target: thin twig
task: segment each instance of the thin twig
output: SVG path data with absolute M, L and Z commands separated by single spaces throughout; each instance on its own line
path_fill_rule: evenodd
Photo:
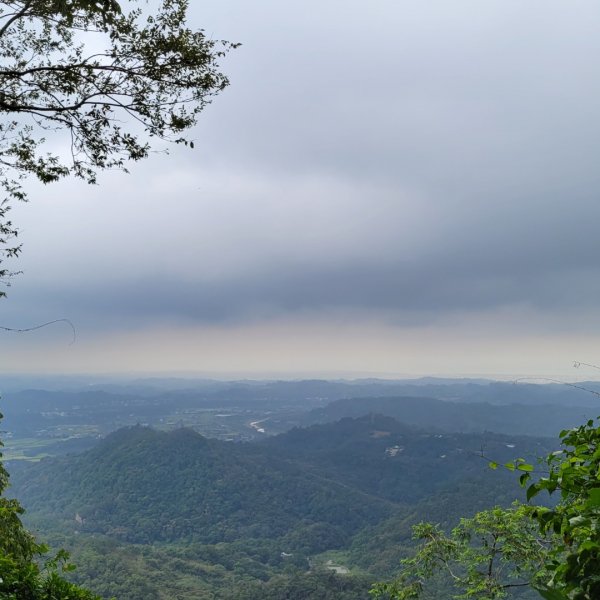
M 572 383 L 546 377 L 537 377 L 533 378 L 529 377 L 524 377 L 513 380 L 513 384 L 517 384 L 521 382 L 529 382 L 533 379 L 550 382 L 575 388 L 592 394 L 596 396 L 600 397 L 600 392 Z
M 574 368 L 578 368 L 581 366 L 585 366 L 599 370 L 600 370 L 600 366 L 595 365 L 578 361 L 574 361 Z
M 70 320 L 65 318 L 57 319 L 42 324 L 27 328 L 13 328 L 2 326 L 0 326 L 0 330 L 10 332 L 21 333 L 34 331 L 48 326 L 53 324 L 62 322 L 67 324 L 71 327 L 72 331 L 73 337 L 69 345 L 73 345 L 76 340 L 76 328 Z

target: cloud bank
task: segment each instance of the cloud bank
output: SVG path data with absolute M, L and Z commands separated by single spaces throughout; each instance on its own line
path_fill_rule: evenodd
M 18 324 L 66 316 L 76 321 L 83 338 L 105 341 L 129 331 L 165 339 L 164 329 L 255 333 L 273 323 L 336 323 L 359 328 L 366 348 L 375 330 L 360 329 L 359 323 L 377 323 L 395 332 L 420 331 L 433 348 L 437 328 L 440 345 L 450 326 L 458 334 L 469 327 L 488 332 L 487 348 L 511 330 L 515 336 L 551 336 L 557 348 L 565 334 L 598 336 L 600 288 L 596 225 L 600 218 L 600 188 L 596 165 L 600 151 L 600 71 L 593 57 L 600 55 L 600 8 L 594 3 L 475 1 L 418 3 L 381 0 L 367 7 L 360 2 L 292 3 L 230 1 L 193 9 L 192 21 L 215 37 L 241 41 L 244 45 L 225 61 L 233 85 L 206 110 L 196 133 L 196 151 L 158 155 L 132 169 L 132 175 L 106 174 L 96 189 L 71 182 L 31 192 L 40 199 L 15 210 L 15 220 L 21 223 L 25 252 L 17 267 L 24 269 L 1 308 L 4 322 Z M 4 364 L 14 363 L 5 349 Z M 143 352 L 133 366 L 142 368 Z

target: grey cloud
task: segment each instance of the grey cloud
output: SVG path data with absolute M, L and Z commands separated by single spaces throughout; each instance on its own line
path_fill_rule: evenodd
M 453 182 L 453 174 L 474 179 L 484 174 L 509 170 L 522 179 L 521 165 L 539 181 L 539 168 L 569 169 L 563 162 L 579 161 L 584 150 L 598 149 L 596 106 L 598 78 L 587 57 L 599 50 L 596 37 L 585 23 L 597 16 L 598 9 L 587 5 L 587 12 L 557 11 L 558 3 L 543 8 L 544 20 L 535 5 L 515 7 L 514 3 L 489 3 L 488 9 L 478 10 L 472 2 L 453 4 L 451 12 L 439 2 L 416 8 L 412 2 L 381 3 L 383 16 L 352 3 L 336 18 L 330 15 L 329 30 L 323 24 L 314 32 L 315 23 L 295 22 L 295 10 L 276 13 L 287 25 L 253 31 L 247 51 L 232 59 L 234 84 L 201 127 L 212 140 L 237 160 L 275 169 L 336 169 L 350 176 L 380 176 L 438 180 L 443 187 Z M 268 18 L 272 7 L 268 2 L 251 7 L 260 18 Z M 318 16 L 323 10 L 309 4 L 304 10 Z M 574 20 L 581 31 L 568 32 Z M 591 36 L 580 42 L 581 33 Z
M 525 304 L 539 311 L 550 311 L 565 316 L 568 310 L 594 307 L 600 299 L 600 268 L 530 270 L 524 265 L 514 267 L 508 263 L 493 271 L 484 268 L 475 272 L 471 263 L 452 260 L 438 260 L 433 264 L 357 264 L 318 268 L 293 265 L 264 273 L 259 277 L 240 277 L 209 282 L 172 280 L 165 278 L 141 279 L 133 283 L 114 281 L 109 285 L 39 290 L 46 314 L 63 314 L 92 328 L 146 327 L 166 322 L 201 324 L 235 324 L 262 319 L 324 313 L 337 310 L 379 315 L 409 324 L 429 324 L 458 311 L 481 311 L 519 304 Z
M 195 9 L 198 22 L 217 35 L 245 43 L 225 62 L 233 84 L 201 118 L 195 153 L 175 152 L 171 162 L 136 167 L 126 188 L 109 178 L 95 200 L 107 208 L 103 223 L 68 214 L 54 225 L 55 240 L 31 223 L 30 228 L 47 250 L 39 252 L 6 305 L 8 316 L 65 314 L 95 327 L 149 326 L 158 321 L 231 322 L 340 309 L 428 324 L 456 311 L 477 311 L 521 304 L 556 313 L 594 306 L 599 297 L 597 224 L 600 218 L 597 159 L 600 154 L 600 75 L 592 58 L 600 52 L 600 40 L 592 24 L 600 18 L 600 6 L 590 3 L 575 10 L 559 2 L 433 2 L 321 3 L 231 2 Z M 45 254 L 69 266 L 43 279 Z M 174 169 L 178 174 L 163 189 L 147 187 L 146 180 L 168 179 Z M 334 182 L 319 190 L 306 183 L 321 178 Z M 195 205 L 192 198 L 199 187 L 208 191 Z M 61 246 L 67 234 L 76 238 Z

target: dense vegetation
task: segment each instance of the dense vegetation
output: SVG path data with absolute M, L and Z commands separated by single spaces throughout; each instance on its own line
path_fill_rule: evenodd
M 471 520 L 462 519 L 449 538 L 436 524 L 422 523 L 413 529 L 423 543 L 414 557 L 402 560 L 403 569 L 394 582 L 376 584 L 372 591 L 376 597 L 388 600 L 416 600 L 425 597 L 425 582 L 441 574 L 449 575 L 449 584 L 461 591 L 455 598 L 479 598 L 483 600 L 506 597 L 513 588 L 531 589 L 547 600 L 594 600 L 600 596 L 600 490 L 598 474 L 600 470 L 600 423 L 591 419 L 586 424 L 560 432 L 561 448 L 547 455 L 545 461 L 547 470 L 537 470 L 522 458 L 504 464 L 505 468 L 518 473 L 521 485 L 527 488 L 527 500 L 538 498 L 540 494 L 557 495 L 559 500 L 550 506 L 521 506 L 510 511 L 495 509 L 479 513 Z M 499 465 L 493 460 L 489 465 L 495 470 Z
M 460 546 L 467 538 L 460 528 L 456 539 L 449 533 L 466 516 L 479 528 L 494 505 L 507 506 L 525 494 L 511 469 L 489 470 L 488 463 L 513 465 L 532 496 L 546 500 L 545 490 L 561 496 L 558 505 L 535 510 L 519 531 L 534 531 L 537 517 L 544 533 L 564 532 L 547 561 L 551 574 L 539 581 L 538 589 L 552 599 L 594 598 L 595 551 L 590 545 L 596 526 L 597 431 L 593 423 L 562 433 L 566 448 L 560 454 L 555 439 L 478 432 L 484 422 L 498 429 L 524 427 L 535 411 L 542 411 L 551 424 L 568 408 L 550 404 L 498 406 L 473 402 L 457 393 L 461 402 L 394 396 L 331 401 L 318 395 L 303 402 L 304 414 L 294 411 L 294 397 L 327 389 L 323 382 L 255 384 L 206 383 L 202 393 L 188 389 L 167 392 L 139 386 L 134 395 L 123 388 L 70 393 L 23 392 L 11 407 L 12 443 L 22 443 L 22 459 L 10 462 L 15 486 L 11 491 L 27 505 L 27 524 L 54 548 L 67 548 L 79 567 L 67 577 L 106 598 L 201 599 L 323 598 L 365 600 L 373 582 L 390 582 L 378 588 L 383 597 L 449 599 L 453 593 L 494 594 L 501 598 L 505 589 L 484 576 L 480 566 L 488 546 Z M 108 428 L 125 416 L 135 421 L 138 414 L 162 424 L 169 406 L 180 411 L 169 418 L 169 433 L 137 425 L 120 430 L 98 442 L 97 433 L 84 435 L 93 420 Z M 253 429 L 253 443 L 233 443 L 204 437 L 186 427 L 171 427 L 188 416 L 220 437 L 219 418 L 229 423 L 225 440 Z M 339 421 L 292 428 L 284 434 L 270 437 L 257 431 L 256 421 L 270 430 L 301 422 L 324 421 L 340 417 Z M 526 590 L 527 577 L 535 574 L 522 569 L 510 597 L 535 598 L 536 592 Z M 58 577 L 64 554 L 37 570 L 37 578 Z M 426 423 L 428 415 L 436 427 L 422 430 L 395 419 Z M 445 578 L 439 557 L 443 557 L 460 579 Z M 414 532 L 428 533 L 416 555 Z M 394 416 L 359 415 L 375 407 Z M 549 456 L 549 465 L 537 467 L 534 457 Z M 271 391 L 280 389 L 287 399 L 278 403 Z M 26 461 L 41 458 L 46 450 L 56 456 L 36 463 Z M 427 587 L 410 587 L 426 575 Z M 496 399 L 516 387 L 503 386 Z M 452 427 L 475 431 L 453 434 Z M 86 450 L 81 454 L 64 456 L 65 452 Z M 566 475 L 571 478 L 568 488 L 561 483 Z M 19 430 L 35 438 L 18 438 Z
M 505 461 L 516 454 L 533 457 L 552 450 L 552 441 L 514 436 L 430 433 L 401 424 L 388 417 L 372 415 L 293 431 L 258 443 L 236 444 L 207 439 L 184 427 L 167 433 L 138 426 L 117 431 L 84 454 L 44 460 L 16 474 L 14 491 L 27 505 L 30 524 L 43 532 L 55 546 L 70 549 L 79 567 L 72 577 L 106 597 L 147 598 L 238 598 L 248 600 L 285 597 L 363 599 L 374 580 L 392 577 L 412 547 L 412 526 L 425 517 L 450 527 L 463 515 L 497 503 L 507 505 L 520 493 L 510 473 L 491 472 L 481 456 L 481 448 Z
M 63 550 L 52 557 L 47 556 L 48 548 L 36 542 L 32 535 L 25 529 L 21 521 L 23 509 L 17 500 L 5 498 L 3 494 L 8 484 L 8 474 L 0 462 L 0 598 L 8 600 L 95 600 L 96 596 L 66 580 L 62 574 L 70 570 L 71 566 L 68 562 L 68 556 Z
M 253 447 L 287 459 L 295 464 L 302 464 L 314 472 L 394 502 L 416 503 L 459 481 L 463 482 L 472 479 L 494 480 L 499 485 L 508 474 L 499 474 L 490 478 L 482 458 L 482 450 L 495 456 L 501 461 L 510 460 L 517 453 L 533 457 L 545 454 L 551 445 L 550 440 L 488 433 L 482 434 L 441 434 L 413 428 L 388 417 L 371 414 L 357 419 L 345 418 L 333 424 L 318 425 L 303 429 L 297 428 L 283 435 L 272 437 Z
M 140 426 L 114 433 L 92 450 L 79 456 L 59 459 L 19 474 L 16 492 L 36 514 L 57 516 L 85 531 L 113 535 L 120 539 L 140 543 L 183 539 L 208 543 L 229 542 L 243 537 L 274 538 L 282 536 L 299 525 L 320 524 L 319 537 L 326 529 L 333 540 L 341 537 L 336 528 L 343 526 L 346 534 L 389 515 L 391 509 L 382 499 L 342 487 L 339 483 L 320 478 L 265 453 L 249 453 L 243 447 L 207 439 L 188 429 L 178 429 L 165 434 Z

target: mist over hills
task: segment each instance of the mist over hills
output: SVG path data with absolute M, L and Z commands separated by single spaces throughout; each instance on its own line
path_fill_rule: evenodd
M 193 428 L 206 436 L 226 440 L 244 441 L 284 432 L 296 427 L 339 420 L 344 417 L 358 417 L 372 412 L 392 416 L 405 423 L 446 432 L 494 432 L 555 436 L 560 430 L 596 417 L 600 411 L 598 397 L 584 390 L 567 386 L 460 381 L 451 383 L 428 379 L 410 382 L 361 380 L 355 382 L 310 380 L 304 381 L 272 381 L 230 382 L 152 379 L 139 382 L 101 385 L 63 391 L 26 389 L 6 392 L 1 399 L 8 459 L 48 456 L 91 447 L 99 438 L 121 427 L 143 424 L 166 430 L 183 425 Z M 593 384 L 580 384 L 585 388 L 594 389 Z
M 577 383 L 575 387 L 568 383 L 533 383 L 525 381 L 497 381 L 478 379 L 452 379 L 428 377 L 402 380 L 374 379 L 336 380 L 311 379 L 289 380 L 235 380 L 231 381 L 208 379 L 168 377 L 128 378 L 115 378 L 95 376 L 17 376 L 1 375 L 0 380 L 0 393 L 5 398 L 17 392 L 40 390 L 69 393 L 95 392 L 102 391 L 117 395 L 156 396 L 166 393 L 194 394 L 206 398 L 224 397 L 254 399 L 300 400 L 319 397 L 331 400 L 354 397 L 401 396 L 426 397 L 465 402 L 486 402 L 494 404 L 557 404 L 579 406 L 597 406 L 600 392 L 600 381 L 585 381 Z

